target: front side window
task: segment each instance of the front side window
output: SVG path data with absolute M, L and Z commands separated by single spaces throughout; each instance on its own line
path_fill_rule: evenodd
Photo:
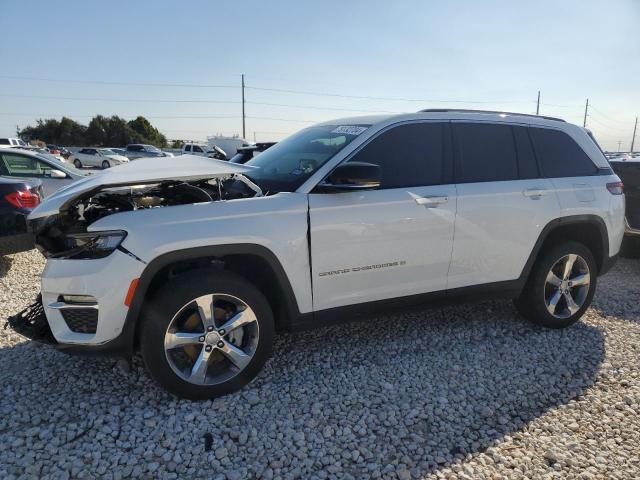
M 44 177 L 49 175 L 51 168 L 48 164 L 32 157 L 13 154 L 2 154 L 2 159 L 4 166 L 4 168 L 9 176 L 24 177 Z
M 201 148 L 198 146 L 193 146 L 193 152 L 201 153 L 203 152 L 202 148 Z
M 254 171 L 244 174 L 254 181 L 266 191 L 294 191 L 306 181 L 312 174 L 365 131 L 370 125 L 321 125 L 307 128 L 279 142 L 248 162 L 247 165 L 257 167 Z
M 584 151 L 570 136 L 563 132 L 558 130 L 543 128 L 530 127 L 530 131 L 538 159 L 544 176 L 548 178 L 585 176 L 597 174 L 598 169 Z
M 466 183 L 513 180 L 518 178 L 518 170 L 514 136 L 510 125 L 483 123 L 453 123 L 455 143 L 456 158 L 455 171 L 456 183 Z
M 443 183 L 445 173 L 444 164 L 444 139 L 445 125 L 441 123 L 421 122 L 396 126 L 382 133 L 372 140 L 353 156 L 349 161 L 371 163 L 379 166 L 381 170 L 381 188 L 386 189 L 407 187 L 435 185 Z
M 191 150 L 191 145 L 186 145 L 185 147 L 185 151 L 188 152 L 192 151 Z

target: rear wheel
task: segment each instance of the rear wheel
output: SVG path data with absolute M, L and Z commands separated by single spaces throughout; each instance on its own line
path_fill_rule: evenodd
M 110 163 L 108 162 L 110 161 L 104 160 L 102 163 L 102 169 L 106 169 L 111 167 Z
M 515 302 L 516 307 L 521 315 L 533 323 L 550 328 L 563 328 L 569 326 L 578 321 L 591 303 L 595 291 L 597 279 L 597 267 L 592 253 L 588 248 L 578 242 L 566 242 L 547 251 L 537 260 L 521 295 Z
M 79 169 L 82 168 L 82 164 L 80 160 L 76 158 L 73 162 L 75 167 Z
M 261 292 L 243 278 L 228 272 L 212 272 L 205 270 L 198 270 L 181 275 L 168 283 L 158 291 L 144 312 L 140 334 L 142 355 L 151 376 L 167 390 L 179 396 L 192 399 L 204 399 L 217 397 L 240 389 L 254 378 L 270 356 L 274 330 L 273 316 L 269 304 Z

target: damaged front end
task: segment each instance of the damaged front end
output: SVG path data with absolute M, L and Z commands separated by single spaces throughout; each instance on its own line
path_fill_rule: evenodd
M 170 179 L 148 183 L 142 183 L 119 185 L 98 185 L 68 200 L 53 215 L 30 218 L 29 227 L 35 238 L 36 247 L 48 258 L 90 259 L 102 258 L 110 254 L 126 238 L 126 231 L 114 231 L 89 232 L 87 227 L 100 219 L 117 213 L 160 208 L 173 206 L 263 196 L 260 188 L 244 175 L 237 173 L 232 173 L 188 180 Z
M 42 298 L 39 294 L 36 301 L 31 305 L 16 314 L 9 317 L 4 327 L 5 331 L 9 327 L 17 333 L 32 340 L 48 344 L 55 344 L 57 343 L 53 335 L 47 320 L 42 302 Z

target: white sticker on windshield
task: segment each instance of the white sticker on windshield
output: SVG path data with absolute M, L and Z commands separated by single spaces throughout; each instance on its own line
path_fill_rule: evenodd
M 346 125 L 344 126 L 339 126 L 330 132 L 333 133 L 357 136 L 367 129 L 367 127 L 359 126 L 350 126 Z

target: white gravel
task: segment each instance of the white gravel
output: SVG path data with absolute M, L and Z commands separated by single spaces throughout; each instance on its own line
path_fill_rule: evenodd
M 399 478 L 466 478 L 640 478 L 640 261 L 622 260 L 600 283 L 593 307 L 578 325 L 563 331 L 536 329 L 517 317 L 509 302 L 489 302 L 378 318 L 362 323 L 278 336 L 273 359 L 248 389 L 211 402 L 178 401 L 155 385 L 136 358 L 132 373 L 122 373 L 111 360 L 65 356 L 53 348 L 30 343 L 6 330 L 0 337 L 0 478 L 267 478 Z M 44 263 L 38 252 L 34 251 L 0 259 L 0 320 L 28 304 L 37 291 L 38 275 Z

